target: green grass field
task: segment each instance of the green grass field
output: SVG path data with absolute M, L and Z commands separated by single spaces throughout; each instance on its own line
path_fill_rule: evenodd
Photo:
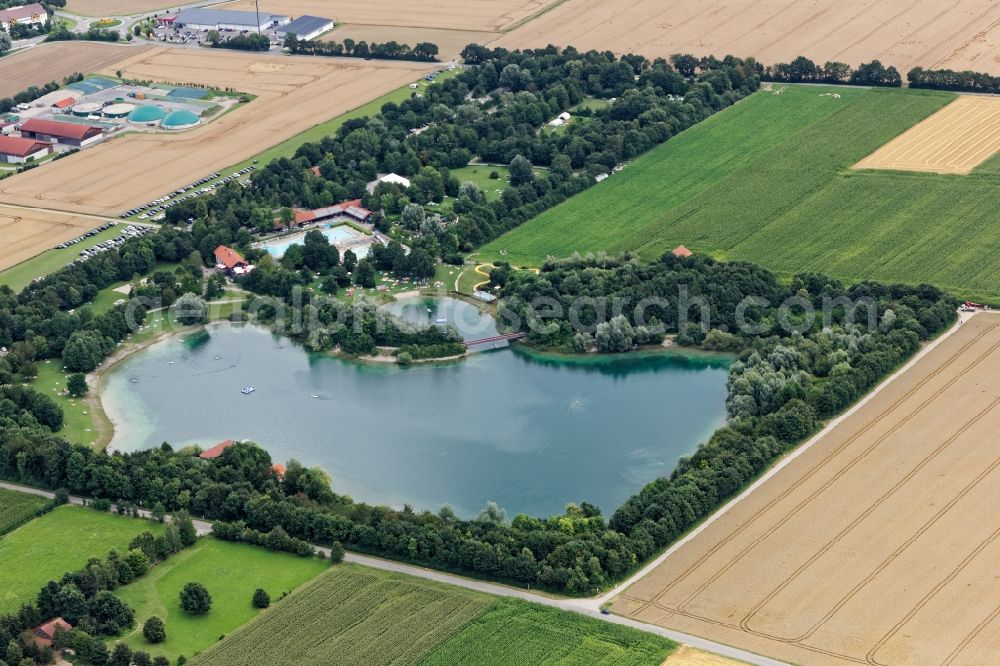
M 1000 289 L 995 280 L 1000 261 L 995 249 L 1000 239 L 993 212 L 1000 201 L 1000 164 L 996 157 L 969 176 L 850 170 L 852 164 L 956 98 L 953 94 L 919 90 L 870 90 L 789 86 L 779 94 L 763 91 L 643 155 L 613 177 L 532 220 L 483 248 L 481 258 L 503 258 L 516 264 L 538 265 L 548 256 L 566 256 L 575 251 L 635 251 L 652 259 L 680 244 L 727 260 L 751 260 L 787 276 L 802 271 L 820 271 L 848 281 L 871 279 L 889 282 L 931 283 L 964 296 L 1000 300 Z
M 0 488 L 0 536 L 4 535 L 28 521 L 37 515 L 49 504 L 49 500 L 42 497 L 26 493 L 12 491 Z
M 227 666 L 232 664 L 293 662 L 302 666 L 318 666 L 332 663 L 403 666 L 413 664 L 563 664 L 590 663 L 660 665 L 674 645 L 666 639 L 557 610 L 498 598 L 460 588 L 354 565 L 339 564 L 202 654 L 194 663 Z
M 290 592 L 328 568 L 330 563 L 314 558 L 304 558 L 285 553 L 279 553 L 245 544 L 226 542 L 207 537 L 151 569 L 147 575 L 116 592 L 124 601 L 136 610 L 137 627 L 123 640 L 133 648 L 168 657 L 173 661 L 180 655 L 191 656 L 217 642 L 219 638 L 251 620 L 260 612 L 251 605 L 251 598 L 256 587 L 265 588 L 275 602 L 284 592 Z M 192 581 L 203 583 L 212 595 L 212 609 L 205 616 L 190 616 L 179 608 L 179 592 L 185 584 Z M 141 633 L 142 623 L 153 614 L 166 621 L 167 641 L 156 645 L 147 643 Z
M 16 611 L 21 604 L 34 600 L 40 588 L 50 580 L 57 579 L 65 573 L 82 568 L 90 557 L 104 557 L 111 548 L 118 548 L 122 553 L 134 536 L 148 530 L 156 534 L 162 531 L 162 525 L 148 521 L 135 519 L 75 506 L 63 506 L 26 524 L 0 539 L 0 613 Z
M 495 664 L 530 664 L 542 666 L 552 664 L 613 664 L 617 666 L 637 666 L 662 664 L 673 647 L 670 642 L 655 635 L 571 613 L 514 599 L 503 599 L 492 609 L 477 618 L 420 661 L 421 666 L 491 666 Z

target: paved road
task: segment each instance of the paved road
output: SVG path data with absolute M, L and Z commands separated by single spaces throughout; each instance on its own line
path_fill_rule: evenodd
M 749 652 L 687 634 L 640 622 L 616 615 L 604 615 L 594 608 L 587 607 L 590 600 L 561 599 L 548 597 L 531 591 L 463 577 L 425 568 L 350 552 L 345 555 L 345 561 L 382 570 L 400 573 L 498 596 L 516 598 L 592 617 L 598 620 L 631 627 L 667 638 L 712 653 L 759 666 L 783 666 L 783 662 L 778 661 Z M 0 481 L 0 488 L 28 493 L 47 498 L 54 498 L 54 492 Z M 202 520 L 192 520 L 199 536 L 209 534 L 212 530 L 212 523 Z M 70 504 L 83 505 L 87 501 L 83 497 L 70 495 Z M 317 551 L 328 558 L 330 552 L 328 548 L 316 546 Z M 138 514 L 149 519 L 151 513 L 141 508 Z

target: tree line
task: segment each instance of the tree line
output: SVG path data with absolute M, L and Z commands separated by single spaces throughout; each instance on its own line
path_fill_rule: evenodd
M 902 87 L 902 78 L 894 66 L 887 67 L 877 60 L 859 65 L 855 68 L 841 62 L 829 61 L 820 66 L 804 56 L 800 56 L 789 63 L 780 63 L 760 68 L 760 79 L 773 82 L 844 84 L 880 87 Z
M 925 69 L 921 67 L 915 67 L 908 72 L 907 79 L 910 87 L 965 92 L 1000 94 L 1000 77 L 985 73 L 969 71 L 956 71 L 948 69 Z
M 391 59 L 430 62 L 437 62 L 439 50 L 436 44 L 428 42 L 420 42 L 411 48 L 408 44 L 391 41 L 380 43 L 375 42 L 369 43 L 364 40 L 356 41 L 348 38 L 341 42 L 330 40 L 301 40 L 293 33 L 289 33 L 284 40 L 284 46 L 293 54 L 352 57 L 370 59 Z
M 0 113 L 7 113 L 14 109 L 18 104 L 29 103 L 51 92 L 58 90 L 63 87 L 83 80 L 85 76 L 81 73 L 75 73 L 64 77 L 61 84 L 56 81 L 52 81 L 41 86 L 31 86 L 24 90 L 17 93 L 12 97 L 8 97 L 0 98 Z

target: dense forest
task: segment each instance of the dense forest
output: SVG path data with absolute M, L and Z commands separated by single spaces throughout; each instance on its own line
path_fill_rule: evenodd
M 284 478 L 275 476 L 267 452 L 251 444 L 235 445 L 214 461 L 166 445 L 149 451 L 108 455 L 64 440 L 57 434 L 63 415 L 52 400 L 28 388 L 10 386 L 0 390 L 0 477 L 169 512 L 179 510 L 240 525 L 237 529 L 266 534 L 279 527 L 291 538 L 326 545 L 341 541 L 348 548 L 467 574 L 571 594 L 586 594 L 626 575 L 719 506 L 781 455 L 815 430 L 819 421 L 847 407 L 954 320 L 955 301 L 934 288 L 863 283 L 850 287 L 819 275 L 801 275 L 785 286 L 765 269 L 746 263 L 718 263 L 702 256 L 680 259 L 668 254 L 655 263 L 644 263 L 629 257 L 569 260 L 546 265 L 539 275 L 499 268 L 492 277 L 503 293 L 503 317 L 531 329 L 528 305 L 540 296 L 568 305 L 582 297 L 662 298 L 667 302 L 641 322 L 627 311 L 598 326 L 585 344 L 617 350 L 677 333 L 679 342 L 737 353 L 729 381 L 729 422 L 670 474 L 651 483 L 607 518 L 586 501 L 568 507 L 564 515 L 543 518 L 519 515 L 509 521 L 493 506 L 471 521 L 456 517 L 447 507 L 436 513 L 367 505 L 336 493 L 325 473 L 290 461 Z M 114 340 L 116 315 L 89 317 L 84 307 L 69 315 L 60 304 L 79 304 L 101 284 L 129 270 L 120 264 L 189 251 L 189 234 L 166 230 L 128 248 L 121 259 L 74 267 L 16 295 L 0 292 L 0 341 L 14 344 L 15 363 L 30 363 L 31 353 L 54 356 L 66 347 L 74 329 L 99 330 Z M 708 308 L 714 329 L 682 322 L 671 306 L 681 284 Z M 549 317 L 549 335 L 529 334 L 530 343 L 564 349 L 581 343 L 567 318 Z M 777 306 L 789 296 L 815 307 L 817 322 L 793 316 L 797 332 L 786 333 L 773 324 L 783 316 Z M 870 329 L 865 315 L 852 324 L 843 304 L 830 310 L 827 322 L 820 319 L 825 301 L 867 299 L 878 319 Z M 747 295 L 770 302 L 747 314 L 754 332 L 741 332 L 732 312 Z M 9 360 L 6 384 L 17 370 Z M 72 276 L 81 282 L 83 293 L 75 291 Z

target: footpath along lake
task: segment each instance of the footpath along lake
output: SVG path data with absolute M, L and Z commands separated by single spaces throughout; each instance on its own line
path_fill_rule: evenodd
M 157 446 L 166 440 L 176 447 L 197 443 L 206 448 L 225 439 L 252 439 L 266 448 L 277 463 L 293 458 L 308 466 L 320 466 L 331 475 L 334 490 L 362 501 L 435 510 L 448 503 L 463 517 L 472 517 L 489 501 L 496 501 L 511 517 L 517 513 L 546 516 L 562 512 L 567 502 L 598 504 L 606 516 L 649 481 L 671 471 L 679 457 L 688 454 L 725 420 L 727 360 L 672 352 L 644 352 L 613 356 L 557 357 L 507 349 L 477 353 L 455 363 L 401 367 L 391 364 L 349 362 L 323 354 L 310 354 L 291 341 L 252 325 L 221 324 L 208 327 L 204 334 L 163 340 L 114 367 L 104 382 L 101 400 L 116 429 L 112 447 L 127 451 Z M 490 321 L 480 322 L 475 307 L 449 299 L 413 299 L 390 307 L 409 321 L 436 321 L 443 318 L 456 323 L 467 339 L 486 337 L 495 329 Z M 239 390 L 248 384 L 257 387 L 249 396 Z

